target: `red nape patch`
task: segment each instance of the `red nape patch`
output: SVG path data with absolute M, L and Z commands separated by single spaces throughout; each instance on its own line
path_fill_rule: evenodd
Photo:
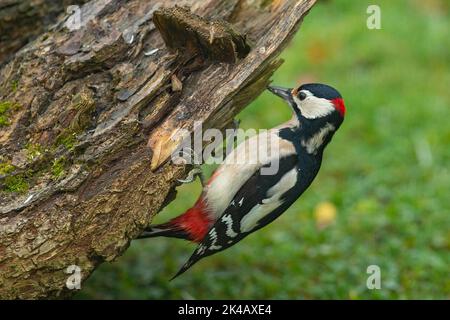
M 212 222 L 209 218 L 207 211 L 207 207 L 204 200 L 201 196 L 192 208 L 188 209 L 185 213 L 176 218 L 171 221 L 171 223 L 179 227 L 185 231 L 190 235 L 190 240 L 196 242 L 201 242 L 209 230 Z
M 346 110 L 343 99 L 341 98 L 338 98 L 331 100 L 334 105 L 336 109 L 341 115 L 343 117 L 345 116 Z

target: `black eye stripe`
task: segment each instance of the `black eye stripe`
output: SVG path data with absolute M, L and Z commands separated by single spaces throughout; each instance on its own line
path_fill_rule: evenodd
M 299 95 L 298 94 L 300 100 L 304 100 L 307 96 L 304 92 L 300 92 Z

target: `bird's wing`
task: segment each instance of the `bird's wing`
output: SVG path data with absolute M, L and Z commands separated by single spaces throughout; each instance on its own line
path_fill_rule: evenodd
M 268 224 L 283 212 L 299 197 L 295 187 L 298 181 L 298 158 L 295 154 L 280 159 L 279 169 L 277 173 L 272 175 L 266 175 L 261 173 L 262 167 L 247 180 L 236 194 L 226 209 L 210 230 L 189 259 L 174 277 L 174 278 L 183 273 L 195 263 L 202 258 L 223 250 L 235 244 L 252 232 Z
M 279 136 L 279 130 L 275 129 L 252 137 L 239 144 L 225 159 L 224 163 L 219 166 L 208 182 L 204 190 L 204 198 L 208 206 L 212 221 L 215 221 L 222 215 L 238 192 L 251 177 L 260 170 L 263 165 L 268 163 L 275 164 L 280 162 L 280 159 L 288 157 L 296 152 L 295 148 L 292 142 Z

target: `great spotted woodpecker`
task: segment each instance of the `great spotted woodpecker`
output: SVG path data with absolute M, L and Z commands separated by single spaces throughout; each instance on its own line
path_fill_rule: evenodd
M 269 86 L 268 90 L 282 98 L 292 107 L 293 115 L 291 120 L 269 131 L 270 138 L 275 139 L 278 144 L 277 151 L 271 156 L 277 157 L 279 165 L 276 173 L 268 175 L 261 172 L 272 159 L 267 158 L 261 162 L 237 163 L 226 160 L 250 151 L 244 146 L 255 142 L 260 136 L 255 136 L 238 145 L 212 175 L 194 206 L 181 215 L 163 224 L 148 227 L 138 238 L 161 236 L 181 238 L 199 243 L 198 247 L 174 277 L 183 273 L 199 260 L 234 245 L 251 233 L 265 226 L 274 220 L 290 207 L 309 186 L 317 174 L 321 165 L 323 151 L 343 121 L 345 113 L 344 101 L 338 91 L 328 85 L 312 83 L 293 89 Z

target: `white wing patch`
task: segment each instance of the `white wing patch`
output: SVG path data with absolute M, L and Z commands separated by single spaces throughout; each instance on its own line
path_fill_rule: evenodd
M 268 198 L 262 200 L 262 204 L 258 204 L 254 207 L 241 219 L 240 226 L 240 232 L 248 232 L 252 230 L 257 226 L 259 221 L 268 214 L 272 212 L 282 204 L 282 200 L 280 198 L 285 192 L 294 187 L 297 181 L 297 169 L 295 168 L 288 172 L 282 177 L 278 183 L 268 190 L 267 194 Z
M 279 148 L 273 148 L 278 150 L 269 151 L 270 154 L 264 154 L 264 152 L 250 152 L 249 145 L 260 145 L 259 141 L 263 139 L 257 135 L 250 138 L 244 142 L 240 143 L 225 159 L 224 163 L 218 168 L 215 174 L 216 176 L 208 185 L 205 189 L 205 199 L 209 208 L 211 209 L 210 213 L 214 220 L 219 218 L 231 203 L 236 194 L 249 178 L 265 164 L 270 163 L 276 159 L 280 159 L 285 156 L 295 153 L 295 149 L 292 143 L 278 137 L 278 129 L 272 129 L 267 136 L 268 141 L 266 145 L 271 145 L 271 139 L 276 139 L 279 143 Z M 244 163 L 233 163 L 233 159 L 239 158 L 238 155 L 247 155 Z
M 233 221 L 231 215 L 227 214 L 220 219 L 227 225 L 226 235 L 231 238 L 233 238 L 237 236 L 238 235 L 233 229 Z
M 248 232 L 254 229 L 257 225 L 259 220 L 260 220 L 269 213 L 271 212 L 281 205 L 282 202 L 278 199 L 271 199 L 265 203 L 256 205 L 241 221 L 240 232 Z

